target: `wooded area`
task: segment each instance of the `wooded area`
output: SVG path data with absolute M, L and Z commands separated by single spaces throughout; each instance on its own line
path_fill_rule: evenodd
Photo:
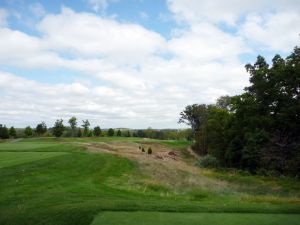
M 262 56 L 258 56 L 254 64 L 247 64 L 245 67 L 250 76 L 250 86 L 244 89 L 245 92 L 236 96 L 224 96 L 219 98 L 216 103 L 211 105 L 201 104 L 188 105 L 181 114 L 179 122 L 189 124 L 192 128 L 195 140 L 193 147 L 195 151 L 202 155 L 209 155 L 215 158 L 217 165 L 224 167 L 233 167 L 247 170 L 253 173 L 259 172 L 263 174 L 271 172 L 277 174 L 289 174 L 297 176 L 300 174 L 300 101 L 299 95 L 300 91 L 300 47 L 295 47 L 293 52 L 285 59 L 281 58 L 278 54 L 274 56 L 271 67 Z

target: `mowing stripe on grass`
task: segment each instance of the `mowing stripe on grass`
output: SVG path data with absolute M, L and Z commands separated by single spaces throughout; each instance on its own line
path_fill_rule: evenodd
M 300 225 L 300 214 L 267 214 L 245 213 L 176 213 L 154 212 L 103 212 L 98 214 L 95 218 L 91 225 L 103 225 L 101 224 L 110 225 L 136 225 L 134 224 L 143 225 L 164 225 L 168 224 L 177 225 L 183 225 L 187 224 L 192 225 L 237 225 L 284 225 Z
M 16 165 L 34 161 L 44 159 L 62 155 L 67 154 L 69 153 L 61 152 L 0 152 L 0 168 L 2 168 Z

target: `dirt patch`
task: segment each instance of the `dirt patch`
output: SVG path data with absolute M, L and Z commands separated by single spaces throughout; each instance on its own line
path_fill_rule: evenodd
M 150 161 L 161 160 L 165 161 L 176 160 L 180 159 L 180 153 L 173 150 L 163 145 L 156 143 L 148 143 L 120 142 L 113 142 L 105 143 L 100 142 L 96 143 L 84 143 L 88 150 L 92 152 L 104 152 L 114 154 L 132 159 L 139 161 L 150 160 Z M 147 153 L 148 148 L 152 148 L 152 154 Z M 142 148 L 144 148 L 145 152 L 142 152 Z

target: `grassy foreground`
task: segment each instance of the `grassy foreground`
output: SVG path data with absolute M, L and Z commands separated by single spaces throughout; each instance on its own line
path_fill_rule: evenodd
M 144 224 L 203 224 L 207 222 L 211 224 L 251 224 L 259 224 L 284 224 L 288 225 L 299 224 L 300 202 L 299 181 L 287 179 L 268 178 L 236 174 L 225 172 L 197 169 L 190 161 L 185 150 L 188 142 L 147 140 L 136 138 L 46 138 L 42 139 L 26 139 L 15 142 L 4 142 L 0 144 L 0 225 L 10 225 L 41 224 L 45 225 L 134 224 L 140 221 Z M 134 143 L 153 145 L 154 156 L 141 155 L 137 147 L 136 154 L 142 156 L 144 161 L 129 159 L 115 154 L 87 151 L 87 146 L 93 145 L 96 149 L 103 143 L 122 143 L 121 147 L 127 143 L 135 147 Z M 159 146 L 176 152 L 183 157 L 173 161 L 160 161 L 155 158 L 156 150 Z
M 287 224 L 300 225 L 300 215 L 275 214 L 239 213 L 177 213 L 155 212 L 103 212 L 98 215 L 92 223 L 91 225 L 100 225 L 104 224 L 109 225 L 134 225 L 138 224 L 147 225 L 164 225 L 168 224 L 177 225 L 187 224 L 192 225 L 221 225 L 253 225 L 257 224 L 262 225 L 278 225 Z

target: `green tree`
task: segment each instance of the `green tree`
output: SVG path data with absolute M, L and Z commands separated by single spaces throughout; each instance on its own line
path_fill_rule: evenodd
M 75 116 L 71 117 L 68 121 L 68 122 L 70 125 L 72 132 L 72 136 L 75 136 L 75 132 L 77 125 L 77 118 Z
M 47 127 L 45 123 L 46 122 L 41 122 L 43 123 L 37 124 L 36 129 L 36 131 L 37 135 L 42 135 L 47 131 Z
M 121 136 L 122 134 L 120 128 L 117 132 L 117 136 Z
M 227 95 L 226 96 L 222 96 L 217 99 L 216 106 L 219 108 L 230 111 L 231 107 L 231 97 Z
M 125 134 L 125 137 L 131 137 L 130 131 L 128 129 Z
M 109 128 L 107 133 L 109 137 L 110 136 L 114 136 L 114 129 L 110 128 Z
M 52 132 L 55 137 L 60 137 L 63 133 L 65 129 L 64 124 L 63 126 L 63 121 L 61 118 L 60 120 L 56 120 L 56 121 L 53 128 L 52 127 Z
M 98 137 L 101 136 L 101 130 L 100 126 L 96 126 L 96 128 L 95 126 L 93 131 L 94 135 Z
M 89 128 L 90 124 L 88 120 L 83 120 L 82 123 L 84 124 L 80 125 L 83 127 L 84 131 L 83 132 L 84 136 L 88 136 Z
M 184 123 L 190 126 L 191 126 L 195 142 L 193 146 L 193 149 L 200 154 L 203 155 L 207 154 L 208 150 L 207 141 L 207 136 L 206 125 L 208 117 L 208 106 L 205 104 L 197 105 L 199 104 L 195 104 L 191 105 L 188 105 L 180 114 L 180 118 L 178 122 L 179 123 Z
M 9 137 L 9 133 L 7 128 L 4 124 L 4 127 L 1 123 L 0 125 L 0 138 L 3 139 L 8 139 Z
M 9 136 L 15 138 L 16 136 L 16 131 L 14 127 L 12 126 L 9 130 Z
M 29 126 L 27 126 L 24 131 L 24 134 L 28 137 L 33 135 L 33 131 L 31 127 Z
M 178 122 L 179 123 L 184 123 L 190 126 L 191 126 L 192 130 L 194 133 L 200 131 L 203 126 L 206 122 L 207 118 L 207 105 L 203 104 L 199 105 L 198 104 L 194 104 L 192 105 L 188 105 L 180 114 L 180 118 Z
M 139 137 L 143 137 L 141 138 L 145 137 L 145 132 L 142 130 L 138 130 L 136 134 L 138 138 Z

